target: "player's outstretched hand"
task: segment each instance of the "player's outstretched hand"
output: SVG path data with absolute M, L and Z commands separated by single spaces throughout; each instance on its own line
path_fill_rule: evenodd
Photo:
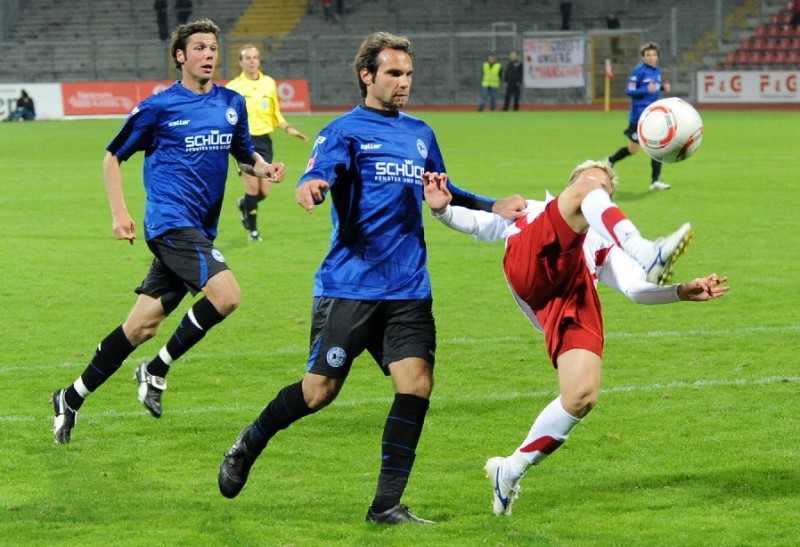
M 426 172 L 422 175 L 424 194 L 425 200 L 433 213 L 442 213 L 453 198 L 447 186 L 448 176 L 446 173 Z
M 299 205 L 305 209 L 310 214 L 316 205 L 324 202 L 325 193 L 329 187 L 328 182 L 320 179 L 311 179 L 298 186 L 295 190 L 296 199 Z
M 727 276 L 720 277 L 713 273 L 703 278 L 698 278 L 678 286 L 678 295 L 681 301 L 706 301 L 721 297 L 731 288 L 728 286 L 722 286 L 729 280 Z
M 492 207 L 492 212 L 493 212 L 508 220 L 516 220 L 522 216 L 527 205 L 526 200 L 519 194 L 496 200 Z

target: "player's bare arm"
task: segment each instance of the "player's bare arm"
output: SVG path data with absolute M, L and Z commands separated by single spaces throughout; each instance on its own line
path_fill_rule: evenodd
M 682 301 L 706 301 L 721 297 L 731 288 L 722 285 L 728 281 L 728 276 L 719 276 L 713 273 L 703 278 L 698 278 L 678 286 L 677 290 L 678 296 Z
M 320 179 L 311 179 L 298 186 L 295 191 L 296 199 L 299 205 L 305 209 L 308 213 L 312 212 L 315 206 L 324 200 L 324 193 L 330 186 L 327 181 Z
M 120 162 L 118 158 L 109 152 L 107 152 L 103 161 L 103 170 L 106 190 L 112 214 L 112 224 L 114 237 L 119 240 L 128 240 L 132 245 L 136 238 L 135 229 L 135 224 L 126 207 L 122 187 L 122 178 Z

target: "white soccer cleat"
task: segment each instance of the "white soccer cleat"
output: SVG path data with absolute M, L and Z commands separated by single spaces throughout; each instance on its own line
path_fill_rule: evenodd
M 672 187 L 671 186 L 663 181 L 658 180 L 653 182 L 652 182 L 649 188 L 652 191 L 664 190 L 668 190 Z
M 646 278 L 648 282 L 664 285 L 670 282 L 676 260 L 684 253 L 693 236 L 692 228 L 690 223 L 685 223 L 676 231 L 651 243 L 650 257 L 641 264 L 646 269 Z
M 493 457 L 487 460 L 484 468 L 488 479 L 493 489 L 493 501 L 492 506 L 494 514 L 499 516 L 504 515 L 511 515 L 513 503 L 520 493 L 519 479 L 511 484 L 506 483 L 503 479 L 500 471 L 504 458 L 502 457 Z

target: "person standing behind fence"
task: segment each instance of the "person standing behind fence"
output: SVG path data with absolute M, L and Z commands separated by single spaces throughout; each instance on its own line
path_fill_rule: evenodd
M 153 8 L 156 13 L 159 38 L 162 42 L 169 38 L 168 21 L 168 6 L 166 0 L 155 0 L 153 3 Z
M 191 0 L 176 0 L 175 5 L 176 19 L 177 17 L 178 24 L 185 24 L 188 20 L 192 13 L 193 8 L 193 4 Z
M 482 68 L 481 92 L 478 110 L 480 113 L 484 108 L 488 99 L 491 112 L 496 110 L 497 96 L 501 81 L 502 73 L 502 66 L 497 60 L 496 54 L 492 53 L 488 55 L 487 61 L 483 61 Z
M 226 86 L 244 96 L 247 105 L 249 128 L 256 151 L 262 156 L 267 163 L 272 163 L 274 155 L 271 134 L 277 127 L 307 143 L 308 137 L 290 125 L 281 114 L 276 81 L 271 77 L 266 75 L 260 70 L 261 62 L 259 50 L 252 43 L 240 47 L 239 64 L 242 70 L 241 74 L 229 82 Z M 238 199 L 236 203 L 244 227 L 249 233 L 250 241 L 262 241 L 257 225 L 258 203 L 268 197 L 272 181 L 268 178 L 258 178 L 243 172 L 241 174 L 245 189 L 244 196 Z
M 508 111 L 513 98 L 513 110 L 518 112 L 519 108 L 520 97 L 523 80 L 523 66 L 516 52 L 512 51 L 509 56 L 509 61 L 503 73 L 503 79 L 506 84 L 506 89 L 503 110 Z

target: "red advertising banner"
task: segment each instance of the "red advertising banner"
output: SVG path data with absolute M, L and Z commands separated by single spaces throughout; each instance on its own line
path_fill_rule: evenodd
M 146 81 L 142 82 L 84 82 L 62 83 L 62 99 L 65 116 L 123 115 L 129 114 L 137 104 L 147 97 L 164 89 L 174 82 L 165 82 Z
M 282 113 L 295 113 L 300 112 L 307 113 L 311 111 L 311 105 L 308 81 L 303 79 L 280 80 L 276 80 L 279 99 L 279 103 Z
M 61 84 L 64 116 L 83 116 L 128 115 L 137 104 L 149 96 L 159 92 L 175 83 L 170 81 L 138 81 L 134 82 L 73 82 Z M 307 80 L 277 80 L 279 101 L 282 111 L 288 113 L 307 112 L 311 110 L 309 89 Z

